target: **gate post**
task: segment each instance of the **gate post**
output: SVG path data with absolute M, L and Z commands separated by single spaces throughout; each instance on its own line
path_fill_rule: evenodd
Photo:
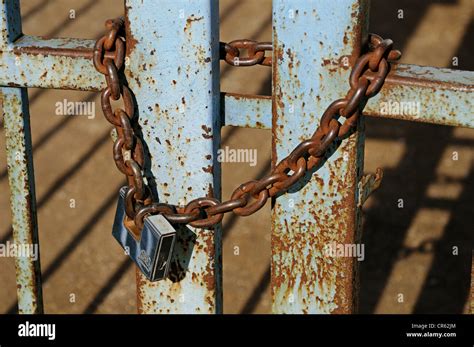
M 355 297 L 357 260 L 353 258 L 331 257 L 327 247 L 339 245 L 353 244 L 359 241 L 360 211 L 356 204 L 358 196 L 357 186 L 363 170 L 363 120 L 361 116 L 356 132 L 346 139 L 337 142 L 338 148 L 332 146 L 326 155 L 327 161 L 318 170 L 307 173 L 302 183 L 274 200 L 272 231 L 272 289 L 273 309 L 274 313 L 352 313 L 355 309 Z M 320 0 L 316 1 L 298 0 L 273 0 L 273 7 L 273 158 L 274 164 L 287 155 L 299 142 L 311 136 L 324 110 L 333 100 L 344 97 L 348 91 L 351 68 L 359 55 L 362 41 L 367 38 L 368 10 L 368 0 Z
M 6 142 L 8 174 L 10 193 L 10 202 L 12 214 L 13 241 L 17 247 L 26 247 L 30 250 L 35 250 L 34 257 L 19 256 L 15 257 L 16 280 L 17 286 L 18 310 L 19 314 L 32 314 L 43 313 L 43 308 L 41 274 L 39 252 L 38 227 L 37 223 L 33 163 L 28 97 L 26 88 L 1 88 L 0 92 L 3 106 L 4 122 Z
M 219 91 L 219 57 L 218 0 L 193 1 L 189 0 L 126 0 L 127 57 L 126 75 L 131 89 L 135 94 L 142 134 L 151 162 L 146 164 L 145 174 L 151 186 L 156 186 L 156 193 L 160 201 L 180 205 L 200 196 L 213 196 L 220 199 L 220 168 L 216 155 L 220 140 Z M 221 239 L 220 226 L 211 231 L 186 227 L 178 229 L 178 238 L 169 279 L 153 283 L 149 282 L 141 273 L 137 272 L 138 298 L 138 309 L 142 313 L 222 313 Z
M 28 96 L 26 88 L 1 88 L 0 93 L 3 109 L 7 156 L 8 175 L 10 190 L 10 201 L 12 216 L 13 242 L 18 246 L 27 246 L 36 247 L 37 260 L 30 257 L 15 257 L 15 263 L 18 305 L 18 313 L 23 314 L 30 314 L 43 313 L 43 306 L 37 219 L 34 179 Z M 3 1 L 0 7 L 0 51 L 6 51 L 22 33 L 20 7 L 19 0 Z M 22 63 L 19 57 L 10 68 Z

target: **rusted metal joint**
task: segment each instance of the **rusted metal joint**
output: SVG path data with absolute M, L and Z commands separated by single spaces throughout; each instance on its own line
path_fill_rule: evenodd
M 362 207 L 365 202 L 368 198 L 374 191 L 380 187 L 383 176 L 383 171 L 381 168 L 377 168 L 375 174 L 370 174 L 364 175 L 361 179 L 358 184 L 358 201 L 357 205 L 359 208 Z

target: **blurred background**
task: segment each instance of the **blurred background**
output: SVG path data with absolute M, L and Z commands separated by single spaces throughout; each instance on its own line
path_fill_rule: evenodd
M 386 170 L 382 185 L 364 205 L 363 241 L 366 252 L 365 260 L 361 262 L 360 313 L 460 313 L 468 311 L 471 258 L 474 235 L 474 194 L 473 161 L 474 130 L 374 118 L 367 118 L 367 137 L 365 155 L 365 172 L 374 172 L 377 166 Z M 110 126 L 103 118 L 97 93 L 29 89 L 45 312 L 50 313 L 136 313 L 135 268 L 110 234 L 118 190 L 124 179 L 115 168 L 111 154 Z M 398 0 L 394 1 L 372 0 L 370 10 L 370 31 L 392 39 L 403 54 L 401 62 L 474 71 L 473 0 Z M 223 222 L 224 238 L 224 313 L 270 313 L 270 207 L 268 203 L 258 214 L 245 218 L 226 216 Z M 123 0 L 22 0 L 23 31 L 28 34 L 55 37 L 99 38 L 104 32 L 103 21 L 123 14 Z M 246 38 L 264 41 L 271 41 L 271 0 L 220 0 L 221 41 Z M 223 197 L 227 198 L 240 182 L 262 176 L 270 168 L 271 136 L 270 131 L 224 127 L 222 131 L 222 147 L 258 149 L 257 166 L 223 163 Z M 221 91 L 271 95 L 271 69 L 267 67 L 235 68 L 221 64 Z M 0 242 L 4 243 L 11 238 L 11 221 L 5 159 L 5 132 L 0 128 Z M 10 258 L 0 258 L 0 313 L 16 313 L 16 291 L 14 261 Z M 55 103 L 63 101 L 95 101 L 96 116 L 93 120 L 83 116 L 60 116 L 55 114 Z M 398 198 L 404 198 L 405 208 L 397 208 Z M 92 193 L 85 190 L 86 184 L 96 187 Z M 459 66 L 452 66 L 453 56 L 458 58 Z M 459 255 L 453 255 L 453 246 L 459 247 Z M 234 255 L 234 246 L 239 246 L 240 255 Z M 75 19 L 69 18 L 71 8 L 75 11 Z M 458 161 L 452 160 L 453 152 L 458 152 Z M 398 294 L 403 294 L 404 302 L 398 302 Z M 75 200 L 75 208 L 70 207 L 71 199 Z M 403 18 L 399 18 L 399 10 L 403 10 Z

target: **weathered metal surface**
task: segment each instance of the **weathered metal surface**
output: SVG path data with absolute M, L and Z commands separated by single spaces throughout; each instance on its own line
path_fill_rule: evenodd
M 32 87 L 87 90 L 96 91 L 102 89 L 105 84 L 101 75 L 96 72 L 91 62 L 94 40 L 72 39 L 68 38 L 62 39 L 48 39 L 26 35 L 22 36 L 20 8 L 19 0 L 2 0 L 0 17 L 0 85 L 15 87 Z
M 102 77 L 95 70 L 91 62 L 94 40 L 72 39 L 68 38 L 62 39 L 47 39 L 26 35 L 22 36 L 20 6 L 19 0 L 2 0 L 0 17 L 0 85 L 15 87 L 34 87 L 64 89 L 90 90 L 94 91 L 102 89 L 105 84 Z
M 145 175 L 156 188 L 159 201 L 182 205 L 196 197 L 210 195 L 220 198 L 220 168 L 216 155 L 220 140 L 219 89 L 219 59 L 218 0 L 197 1 L 181 0 L 152 1 L 126 0 L 127 56 L 130 62 L 126 70 L 127 80 L 136 97 L 144 141 L 151 159 Z M 139 313 L 222 313 L 221 256 L 221 232 L 219 226 L 214 230 L 203 230 L 185 227 L 178 230 L 178 238 L 170 278 L 156 283 L 149 283 L 142 274 L 137 273 Z
M 380 117 L 395 118 L 407 120 L 454 126 L 474 127 L 474 105 L 471 101 L 474 97 L 474 71 L 463 71 L 440 68 L 400 64 L 395 64 L 379 94 L 368 102 L 364 110 L 364 114 Z
M 1 0 L 0 25 L 0 50 L 4 51 L 3 50 L 10 46 L 12 42 L 18 38 L 22 33 L 21 21 L 20 2 L 19 0 Z
M 353 258 L 333 258 L 325 255 L 325 248 L 329 243 L 348 244 L 356 243 L 358 226 L 357 185 L 362 172 L 363 158 L 363 122 L 359 119 L 358 132 L 345 139 L 337 149 L 331 147 L 334 151 L 317 173 L 308 173 L 301 184 L 276 199 L 273 210 L 272 241 L 272 284 L 273 312 L 278 313 L 348 313 L 354 311 L 355 263 Z M 312 2 L 301 0 L 274 0 L 273 5 L 273 96 L 273 163 L 287 154 L 299 141 L 310 136 L 322 113 L 331 101 L 346 96 L 350 69 L 360 52 L 360 43 L 366 35 L 367 2 L 352 0 L 337 1 L 327 0 Z M 345 57 L 349 60 L 347 66 L 340 63 Z
M 223 119 L 223 125 L 245 127 L 263 129 L 271 129 L 271 96 L 248 95 L 229 93 L 221 93 L 221 115 Z
M 43 313 L 39 249 L 34 182 L 33 164 L 27 93 L 26 89 L 14 88 L 2 88 L 1 93 L 3 108 L 7 155 L 8 175 L 11 195 L 10 196 L 12 215 L 13 239 L 17 249 L 36 251 L 31 253 L 23 253 L 21 257 L 15 257 L 18 303 L 19 313 Z
M 80 57 L 92 60 L 95 40 L 72 38 L 44 38 L 35 36 L 25 35 L 14 42 L 12 51 L 17 56 L 21 56 L 23 53 L 32 55 L 53 56 L 58 56 L 80 58 Z M 113 59 L 114 57 L 112 53 L 108 51 L 104 53 L 105 57 Z
M 368 198 L 374 191 L 380 187 L 383 176 L 383 170 L 378 167 L 375 174 L 368 174 L 363 176 L 359 182 L 358 186 L 359 194 L 358 207 L 362 207 L 365 202 Z
M 105 86 L 104 78 L 95 69 L 92 63 L 92 54 L 95 41 L 83 39 L 45 39 L 33 36 L 23 36 L 12 44 L 4 48 L 0 54 L 1 61 L 0 66 L 0 86 L 32 87 L 97 91 Z
M 387 118 L 393 118 L 452 126 L 474 127 L 474 107 L 472 101 L 474 90 L 474 72 L 404 64 L 394 64 L 379 94 L 369 100 L 364 110 L 364 115 Z M 271 111 L 271 97 L 222 93 L 221 109 L 225 119 L 225 125 L 232 125 L 244 127 L 271 129 L 271 122 L 269 118 Z M 386 105 L 395 103 L 420 102 L 419 113 L 415 114 L 404 113 L 403 103 L 392 107 Z
M 154 2 L 150 0 L 126 0 L 128 38 L 127 47 L 131 65 L 126 68 L 127 77 L 137 99 L 143 134 L 151 161 L 147 163 L 146 174 L 161 201 L 181 205 L 201 195 L 220 197 L 220 168 L 216 159 L 221 121 L 228 125 L 274 129 L 274 163 L 288 154 L 294 146 L 312 133 L 322 112 L 330 101 L 344 96 L 348 87 L 347 78 L 359 51 L 360 42 L 366 37 L 367 4 L 365 0 L 322 1 L 274 0 L 274 50 L 272 59 L 263 57 L 268 45 L 251 45 L 249 56 L 236 63 L 237 54 L 229 44 L 227 61 L 233 65 L 241 65 L 273 62 L 274 101 L 269 97 L 219 93 L 219 53 L 217 0 L 190 1 L 186 0 Z M 359 240 L 360 208 L 369 194 L 380 182 L 381 177 L 367 176 L 361 180 L 363 149 L 363 121 L 358 121 L 359 132 L 344 140 L 318 171 L 307 174 L 305 180 L 275 201 L 273 231 L 272 289 L 275 312 L 295 313 L 308 312 L 328 313 L 353 312 L 355 308 L 356 261 L 352 258 L 332 258 L 324 252 L 328 244 L 352 244 Z M 106 85 L 92 65 L 93 40 L 71 39 L 48 39 L 32 36 L 21 36 L 19 0 L 2 0 L 0 24 L 0 85 L 14 87 L 35 87 L 100 91 Z M 370 115 L 449 125 L 474 127 L 472 102 L 474 72 L 399 64 L 393 68 L 379 96 L 369 101 L 364 113 Z M 139 311 L 145 313 L 213 313 L 222 311 L 220 228 L 210 232 L 182 227 L 174 265 L 169 281 L 152 284 L 137 272 Z M 25 244 L 37 244 L 34 185 L 26 91 L 18 88 L 3 88 L 3 95 L 15 242 Z M 20 313 L 42 313 L 40 269 L 39 260 L 16 258 Z M 402 102 L 419 102 L 418 112 L 405 114 Z
M 354 64 L 350 78 L 350 88 L 345 97 L 333 100 L 324 112 L 319 124 L 310 137 L 304 139 L 286 156 L 273 165 L 272 171 L 264 177 L 242 183 L 232 194 L 232 199 L 224 202 L 213 201 L 213 205 L 205 210 L 204 221 L 199 221 L 200 225 L 211 226 L 220 222 L 224 213 L 232 211 L 239 216 L 247 216 L 253 214 L 263 207 L 268 199 L 281 195 L 302 179 L 306 174 L 323 163 L 324 156 L 332 145 L 338 145 L 337 140 L 350 136 L 356 126 L 366 99 L 376 94 L 381 88 L 388 73 L 389 61 L 400 56 L 400 52 L 393 49 L 393 42 L 372 33 L 369 39 L 372 45 L 370 51 L 358 57 Z M 376 73 L 376 79 L 371 82 L 365 77 L 367 73 Z M 192 209 L 195 199 L 186 206 L 185 212 Z M 340 116 L 346 118 L 342 124 L 337 120 Z M 169 220 L 170 215 L 164 212 Z
M 368 102 L 364 113 L 371 116 L 394 118 L 454 126 L 474 127 L 474 121 L 471 116 L 474 110 L 471 101 L 474 85 L 474 72 L 403 64 L 397 64 L 391 71 L 384 86 L 379 94 Z M 10 41 L 1 43 L 0 85 L 16 87 L 33 87 L 97 91 L 103 89 L 105 85 L 103 79 L 94 69 L 91 64 L 94 41 L 85 39 L 61 38 L 48 39 L 40 37 L 26 35 L 20 37 L 19 19 L 13 14 L 3 23 L 2 36 Z M 266 98 L 256 101 L 226 93 L 225 103 L 226 125 L 232 125 L 267 129 L 271 100 Z M 419 103 L 419 108 L 414 115 L 406 110 L 400 103 Z M 5 1 L 3 7 L 15 8 L 17 1 Z M 231 106 L 236 106 L 235 101 L 245 114 L 239 118 L 239 110 Z M 5 23 L 17 23 L 10 27 L 5 27 Z

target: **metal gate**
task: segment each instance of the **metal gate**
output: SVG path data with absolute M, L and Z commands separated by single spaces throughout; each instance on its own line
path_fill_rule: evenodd
M 310 136 L 328 102 L 345 95 L 352 66 L 361 53 L 368 36 L 368 0 L 273 0 L 272 72 L 273 76 L 272 97 L 221 92 L 219 85 L 219 21 L 217 0 L 125 0 L 127 50 L 125 76 L 136 97 L 143 140 L 152 156 L 149 171 L 157 180 L 157 190 L 168 203 L 181 204 L 210 192 L 220 199 L 220 168 L 217 159 L 221 125 L 269 129 L 273 132 L 273 164 L 286 156 L 300 140 Z M 356 310 L 357 262 L 354 258 L 332 258 L 325 256 L 323 246 L 330 243 L 355 244 L 360 240 L 361 208 L 368 194 L 380 184 L 381 173 L 363 177 L 364 120 L 360 119 L 355 133 L 345 140 L 317 171 L 317 179 L 309 173 L 301 185 L 274 199 L 272 214 L 272 293 L 274 313 L 351 313 Z M 32 150 L 26 88 L 32 87 L 100 91 L 106 84 L 92 64 L 94 41 L 77 39 L 51 39 L 22 35 L 19 0 L 3 0 L 0 24 L 0 81 L 5 119 L 14 239 L 17 244 L 38 244 Z M 380 93 L 368 102 L 363 112 L 367 115 L 474 128 L 472 100 L 474 85 L 474 72 L 399 64 L 393 66 Z M 174 252 L 182 267 L 183 277 L 151 283 L 141 273 L 137 274 L 138 305 L 140 313 L 222 313 L 222 283 L 221 230 L 200 230 L 194 233 L 190 227 L 188 235 L 181 235 L 181 246 Z M 40 262 L 26 258 L 16 258 L 16 269 L 19 313 L 43 313 Z M 402 108 L 383 106 L 409 100 L 421 100 L 422 111 L 415 115 L 406 115 Z

